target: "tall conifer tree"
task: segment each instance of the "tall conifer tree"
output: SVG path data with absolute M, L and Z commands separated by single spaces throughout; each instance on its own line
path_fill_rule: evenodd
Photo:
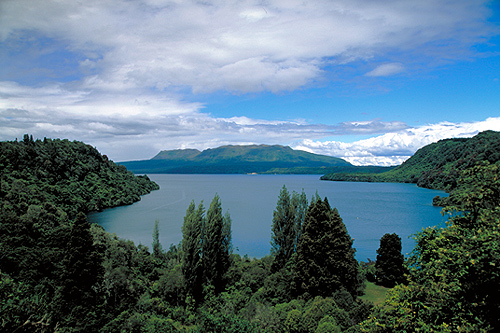
M 326 197 L 324 201 L 317 197 L 309 206 L 303 226 L 303 231 L 297 247 L 297 257 L 294 275 L 295 293 L 308 297 L 321 296 L 330 297 L 334 292 L 343 288 L 353 295 L 358 294 L 362 285 L 359 266 L 354 256 L 355 251 L 352 247 L 353 243 L 337 210 L 331 208 Z

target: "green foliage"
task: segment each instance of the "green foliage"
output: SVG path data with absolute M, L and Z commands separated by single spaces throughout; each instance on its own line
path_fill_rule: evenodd
M 377 174 L 362 171 L 355 173 L 332 173 L 325 175 L 320 179 L 339 181 L 363 181 L 415 183 L 421 187 L 451 191 L 457 186 L 458 178 L 462 171 L 485 162 L 492 164 L 500 161 L 500 132 L 484 131 L 471 138 L 460 138 L 441 140 L 421 148 L 410 158 L 399 166 L 389 171 Z
M 229 214 L 222 216 L 222 208 L 220 198 L 216 193 L 207 212 L 205 229 L 203 243 L 203 254 L 202 258 L 206 283 L 214 287 L 214 291 L 217 295 L 224 290 L 226 284 L 225 277 L 230 265 L 230 255 L 232 251 L 231 234 L 231 220 Z
M 11 293 L 5 299 L 2 326 L 8 331 L 69 331 L 76 330 L 93 332 L 97 330 L 112 312 L 110 304 L 119 306 L 118 297 L 127 302 L 127 294 L 118 289 L 118 276 L 124 276 L 125 264 L 113 271 L 109 265 L 110 260 L 104 255 L 111 252 L 105 247 L 111 242 L 96 242 L 94 228 L 89 225 L 83 212 L 139 201 L 139 195 L 148 193 L 158 187 L 146 177 L 137 177 L 99 154 L 96 149 L 82 143 L 65 140 L 35 140 L 26 134 L 22 142 L 0 142 L 1 185 L 0 190 L 0 269 L 2 273 L 2 291 L 10 289 Z
M 153 239 L 152 245 L 153 253 L 156 257 L 162 257 L 160 256 L 164 253 L 163 252 L 162 246 L 159 239 L 159 221 L 160 220 L 156 219 L 154 224 L 153 233 L 152 235 Z
M 495 332 L 500 329 L 500 320 L 498 316 L 500 309 L 500 231 L 500 209 L 497 196 L 491 195 L 500 188 L 498 165 L 475 167 L 463 173 L 457 188 L 450 196 L 450 202 L 456 202 L 457 206 L 448 206 L 445 211 L 450 213 L 450 219 L 446 228 L 427 228 L 416 235 L 416 246 L 409 259 L 410 281 L 409 285 L 400 285 L 394 288 L 386 302 L 386 306 L 378 310 L 363 326 L 364 332 L 394 332 L 415 331 L 464 332 L 478 331 Z
M 349 235 L 343 222 L 337 210 L 331 208 L 326 198 L 322 200 L 317 197 L 309 206 L 303 226 L 303 231 L 297 247 L 297 256 L 295 264 L 294 278 L 296 293 L 307 297 L 322 296 L 326 297 L 330 296 L 336 291 L 344 288 L 354 295 L 360 294 L 362 287 L 362 279 L 358 262 L 354 258 L 355 251 L 352 247 L 353 241 Z
M 0 331 L 5 332 L 31 332 L 35 331 L 44 332 L 50 330 L 50 323 L 51 319 L 47 305 L 48 303 L 44 294 L 38 293 L 34 293 L 29 286 L 15 281 L 9 275 L 0 272 L 0 310 L 1 316 Z
M 94 309 L 102 305 L 103 301 L 103 297 L 97 291 L 97 287 L 102 283 L 103 275 L 103 268 L 101 264 L 101 257 L 96 247 L 93 243 L 93 238 L 90 232 L 90 225 L 87 221 L 86 217 L 83 213 L 79 213 L 71 227 L 66 243 L 65 254 L 62 261 L 63 269 L 60 278 L 60 286 L 56 292 L 54 299 L 56 311 L 64 325 L 78 330 L 89 331 L 95 330 L 99 319 L 95 314 Z
M 383 235 L 380 241 L 380 246 L 377 252 L 377 260 L 375 264 L 376 275 L 377 283 L 389 288 L 397 284 L 404 282 L 405 269 L 404 262 L 404 256 L 401 252 L 402 248 L 401 239 L 396 233 L 390 234 L 387 233 Z
M 136 177 L 124 167 L 116 164 L 100 153 L 94 148 L 81 142 L 55 139 L 57 140 L 46 139 L 33 141 L 29 139 L 18 142 L 0 142 L 0 168 L 2 168 L 0 197 L 4 210 L 11 210 L 20 215 L 25 213 L 29 205 L 40 205 L 46 202 L 51 202 L 65 211 L 69 216 L 74 217 L 80 211 L 86 213 L 91 211 L 133 203 L 140 200 L 140 196 L 159 188 L 157 184 L 151 182 L 147 176 Z
M 182 260 L 182 271 L 185 281 L 187 296 L 193 297 L 198 302 L 202 301 L 203 281 L 203 263 L 202 259 L 203 247 L 203 232 L 205 223 L 204 214 L 204 208 L 201 202 L 196 210 L 194 200 L 188 207 L 182 228 L 183 235 L 182 246 L 182 251 L 183 255 Z
M 280 192 L 276 208 L 273 213 L 271 247 L 271 253 L 274 257 L 273 272 L 283 269 L 296 251 L 297 244 L 307 208 L 307 199 L 304 192 L 300 195 L 294 191 L 291 197 L 285 185 Z

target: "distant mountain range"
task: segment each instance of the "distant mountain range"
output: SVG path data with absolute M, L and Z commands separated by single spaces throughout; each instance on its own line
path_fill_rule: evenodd
M 416 152 L 413 156 L 396 168 L 386 172 L 375 174 L 360 170 L 354 173 L 350 170 L 346 172 L 336 172 L 322 176 L 322 180 L 346 181 L 389 182 L 396 182 L 415 183 L 421 187 L 444 190 L 448 192 L 454 189 L 461 171 L 476 165 L 484 163 L 500 163 L 500 132 L 490 131 L 484 131 L 471 138 L 457 138 L 441 140 L 423 147 Z
M 161 151 L 156 156 L 149 160 L 121 162 L 127 169 L 136 173 L 172 173 L 195 174 L 243 174 L 247 173 L 272 174 L 325 174 L 331 172 L 351 172 L 360 170 L 375 173 L 389 170 L 391 168 L 377 167 L 367 167 L 359 169 L 343 159 L 296 150 L 287 146 L 275 145 L 228 145 L 202 151 L 194 149 L 185 149 Z

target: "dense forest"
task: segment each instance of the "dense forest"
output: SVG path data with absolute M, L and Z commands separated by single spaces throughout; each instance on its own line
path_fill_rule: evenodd
M 416 247 L 407 259 L 401 255 L 401 239 L 395 234 L 386 234 L 381 239 L 376 262 L 360 263 L 355 261 L 353 243 L 338 211 L 328 201 L 317 194 L 311 198 L 283 187 L 278 195 L 270 232 L 271 250 L 269 255 L 259 259 L 232 254 L 231 218 L 216 193 L 207 209 L 203 202 L 193 202 L 187 207 L 182 228 L 183 238 L 180 244 L 163 249 L 160 242 L 161 233 L 157 222 L 152 232 L 151 249 L 107 233 L 97 225 L 87 223 L 84 213 L 99 207 L 85 204 L 89 198 L 74 190 L 86 185 L 95 193 L 120 193 L 126 197 L 133 188 L 142 193 L 156 188 L 146 177 L 135 177 L 83 143 L 48 139 L 41 141 L 25 137 L 24 141 L 1 144 L 2 184 L 0 222 L 0 330 L 8 332 L 380 332 L 494 332 L 500 330 L 500 321 L 497 314 L 500 310 L 500 188 L 499 165 L 490 162 L 462 170 L 445 212 L 449 217 L 448 226 L 427 228 L 415 235 Z M 374 282 L 388 290 L 386 301 L 375 306 L 364 294 Z M 62 156 L 69 165 L 48 170 L 42 156 Z M 72 183 L 65 200 L 49 190 Z M 48 155 L 45 146 L 56 147 L 54 155 Z
M 32 136 L 25 135 L 23 141 L 5 142 L 0 142 L 1 197 L 7 206 L 2 206 L 3 210 L 13 210 L 20 214 L 24 213 L 30 205 L 39 205 L 49 202 L 54 204 L 72 217 L 81 212 L 85 213 L 111 207 L 129 204 L 140 200 L 140 196 L 160 188 L 146 176 L 135 176 L 124 167 L 116 164 L 100 153 L 94 148 L 81 142 L 71 142 L 67 140 L 52 139 L 33 140 Z

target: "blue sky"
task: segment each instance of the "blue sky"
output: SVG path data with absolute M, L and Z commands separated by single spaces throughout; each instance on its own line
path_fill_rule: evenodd
M 115 161 L 146 159 L 165 149 L 191 148 L 204 149 L 229 144 L 280 144 L 307 151 L 341 157 L 355 164 L 395 165 L 401 163 L 422 146 L 444 138 L 468 137 L 487 129 L 500 131 L 500 7 L 499 1 L 461 0 L 325 0 L 321 1 L 269 0 L 264 1 L 116 0 L 60 1 L 2 0 L 0 7 L 0 140 L 12 140 L 30 132 L 35 137 L 66 138 L 90 143 Z

